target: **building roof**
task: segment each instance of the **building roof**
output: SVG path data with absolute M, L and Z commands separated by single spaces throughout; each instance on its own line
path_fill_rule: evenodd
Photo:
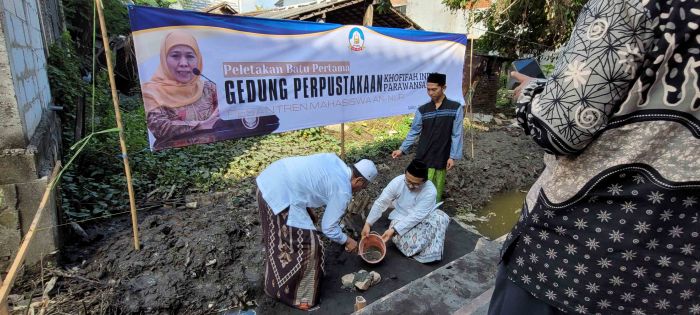
M 309 0 L 278 0 L 274 5 L 277 7 L 281 7 L 288 6 L 305 3 L 311 1 Z
M 240 8 L 238 8 L 238 0 L 221 1 L 223 0 L 188 0 L 186 1 L 181 1 L 182 8 L 185 10 L 200 11 L 209 12 L 211 11 L 203 11 L 213 6 L 225 4 L 232 8 L 237 12 L 240 12 Z
M 365 0 L 316 0 L 300 4 L 265 10 L 245 13 L 242 15 L 267 18 L 315 21 L 320 18 L 323 18 L 325 22 L 341 24 L 362 25 L 363 19 L 366 9 Z M 405 15 L 393 8 L 389 8 L 386 12 L 379 14 L 375 12 L 373 19 L 373 26 L 403 28 L 422 29 L 419 25 Z
M 233 6 L 229 3 L 225 1 L 221 1 L 223 2 L 213 4 L 203 9 L 201 9 L 202 12 L 211 13 L 222 14 L 235 15 L 239 13 L 239 12 L 236 7 Z

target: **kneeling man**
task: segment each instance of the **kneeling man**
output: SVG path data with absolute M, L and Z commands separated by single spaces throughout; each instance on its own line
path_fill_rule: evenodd
M 390 207 L 395 208 L 388 217 L 391 222 L 389 229 L 383 233 L 382 238 L 386 243 L 391 238 L 397 247 L 405 256 L 413 258 L 422 263 L 426 263 L 441 260 L 443 251 L 446 230 L 450 220 L 449 216 L 438 208 L 439 204 L 436 204 L 436 189 L 434 184 L 428 180 L 428 169 L 423 161 L 413 160 L 407 168 L 404 175 L 397 176 L 389 183 L 380 196 L 374 203 L 368 216 L 361 234 L 363 238 L 368 235 L 372 226 L 382 215 L 384 211 Z

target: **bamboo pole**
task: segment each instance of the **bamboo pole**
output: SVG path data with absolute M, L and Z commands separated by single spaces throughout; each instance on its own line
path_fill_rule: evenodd
M 470 122 L 470 135 L 471 157 L 472 161 L 474 158 L 474 130 L 473 126 L 474 122 L 473 103 L 473 95 L 474 91 L 473 80 L 473 75 L 474 71 L 473 66 L 473 49 L 474 45 L 473 24 L 473 10 L 470 10 L 469 25 L 469 37 L 471 37 L 470 46 L 470 63 L 469 86 L 469 100 Z
M 9 309 L 7 301 L 6 300 L 1 302 L 0 303 L 0 315 L 9 315 Z M 2 280 L 0 280 L 0 287 L 2 284 Z
M 340 154 L 342 159 L 345 159 L 345 124 L 343 123 L 340 124 L 341 140 L 341 154 Z
M 105 23 L 103 9 L 101 0 L 95 0 L 95 4 L 99 16 L 100 26 L 104 48 L 110 83 L 111 88 L 111 92 L 117 124 L 124 168 L 127 181 L 127 185 L 129 197 L 133 234 L 134 240 L 134 246 L 137 251 L 140 250 L 140 246 L 137 216 L 134 192 L 132 182 L 131 171 L 127 154 L 127 149 L 125 141 L 124 132 L 116 87 L 112 62 L 111 57 L 111 50 L 109 44 L 109 40 Z
M 24 237 L 22 242 L 9 270 L 0 288 L 0 314 L 2 314 L 2 307 L 7 308 L 7 298 L 17 276 L 17 272 L 23 263 L 30 244 L 37 230 L 37 227 L 42 217 L 52 191 L 54 187 L 54 182 L 57 181 L 57 176 L 58 172 L 61 167 L 61 162 L 57 161 L 50 177 L 47 182 L 47 186 L 45 190 L 36 213 L 28 230 Z

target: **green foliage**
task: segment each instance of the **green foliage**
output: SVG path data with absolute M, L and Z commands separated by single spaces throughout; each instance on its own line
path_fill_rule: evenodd
M 551 76 L 555 68 L 555 65 L 553 64 L 544 64 L 546 65 L 542 65 L 541 68 L 545 77 L 547 77 Z
M 148 151 L 145 118 L 139 94 L 122 100 L 122 104 L 129 104 L 135 108 L 122 114 L 137 200 L 143 200 L 149 192 L 159 189 L 157 196 L 162 196 L 174 187 L 175 197 L 194 192 L 206 192 L 227 189 L 255 176 L 272 162 L 285 157 L 323 152 L 339 152 L 339 138 L 321 127 L 251 138 L 238 139 L 157 152 Z M 63 181 L 64 211 L 70 218 L 77 219 L 99 216 L 126 210 L 128 199 L 117 134 L 100 134 L 98 142 L 86 148 L 79 165 L 66 174 Z M 394 129 L 399 133 L 388 135 L 385 130 L 370 130 L 377 140 L 370 143 L 362 141 L 348 143 L 347 162 L 365 158 L 374 159 L 387 156 L 398 147 L 410 128 L 411 117 L 404 117 L 395 123 Z
M 508 74 L 502 71 L 499 76 L 499 88 L 497 92 L 496 105 L 497 108 L 506 109 L 514 106 L 514 102 L 512 100 L 512 91 L 507 89 Z
M 63 118 L 64 122 L 63 126 L 74 125 L 76 103 L 77 105 L 87 90 L 87 86 L 81 77 L 81 71 L 79 59 L 76 53 L 73 41 L 68 33 L 64 32 L 60 39 L 49 47 L 49 53 L 47 71 L 52 94 L 55 99 L 57 104 L 62 105 L 66 114 Z M 68 142 L 72 141 L 72 133 L 63 137 L 68 137 Z
M 505 88 L 500 88 L 497 92 L 496 106 L 499 108 L 504 109 L 509 108 L 514 106 L 514 103 L 512 99 L 512 90 L 509 90 Z
M 139 5 L 168 8 L 172 5 L 177 3 L 177 0 L 134 0 L 134 4 Z
M 62 3 L 66 21 L 67 28 L 71 35 L 76 41 L 77 50 L 81 56 L 90 56 L 92 47 L 93 21 L 99 25 L 98 19 L 93 19 L 94 15 L 94 0 L 63 0 Z M 120 0 L 102 0 L 104 6 L 103 10 L 104 14 L 105 22 L 109 36 L 124 35 L 128 34 L 130 30 L 127 8 L 124 1 Z M 89 62 L 89 58 L 83 58 L 84 62 Z M 97 34 L 101 33 L 98 25 L 97 30 Z
M 375 9 L 379 14 L 383 14 L 389 11 L 389 10 L 392 6 L 391 1 L 389 0 L 378 0 L 376 4 Z
M 536 55 L 563 44 L 568 38 L 574 25 L 576 17 L 587 0 L 564 0 L 560 1 L 544 0 L 531 0 L 527 1 L 515 0 L 495 0 L 489 9 L 475 13 L 475 23 L 484 22 L 488 32 L 476 41 L 476 49 L 483 52 L 498 51 L 502 56 L 515 57 L 525 54 L 532 54 Z M 443 4 L 453 10 L 463 10 L 471 7 L 478 0 L 442 0 Z

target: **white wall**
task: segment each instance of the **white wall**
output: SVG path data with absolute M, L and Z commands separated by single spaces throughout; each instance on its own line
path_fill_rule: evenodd
M 42 37 L 41 24 L 36 0 L 1 0 L 3 14 L 2 25 L 5 37 L 5 44 L 7 51 L 7 57 L 9 61 L 11 79 L 13 84 L 17 110 L 19 114 L 25 138 L 31 139 L 42 116 L 42 111 L 50 104 L 51 96 L 47 73 L 44 43 Z M 8 91 L 0 91 L 0 93 L 8 93 Z
M 420 25 L 424 29 L 430 31 L 467 34 L 468 26 L 469 13 L 465 10 L 455 12 L 451 11 L 439 0 L 407 0 L 406 12 L 407 16 Z M 473 35 L 477 38 L 483 34 L 483 31 L 475 29 Z M 475 28 L 484 29 L 483 24 L 475 24 Z

